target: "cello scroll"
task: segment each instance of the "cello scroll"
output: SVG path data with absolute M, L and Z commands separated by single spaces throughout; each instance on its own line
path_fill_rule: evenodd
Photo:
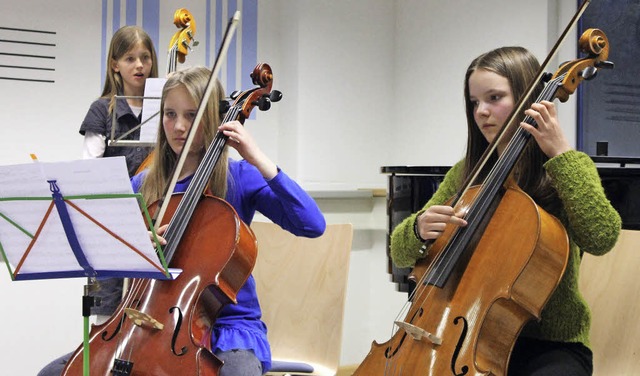
M 614 64 L 607 60 L 609 52 L 609 43 L 605 33 L 598 29 L 593 28 L 585 31 L 580 38 L 578 42 L 579 50 L 587 55 L 586 57 L 568 62 L 562 64 L 552 78 L 553 79 L 561 75 L 565 75 L 561 83 L 555 96 L 562 102 L 566 102 L 569 96 L 574 93 L 578 85 L 584 80 L 588 80 L 595 77 L 598 68 L 604 68 L 609 69 L 613 68 Z
M 282 97 L 282 93 L 277 90 L 272 90 L 273 78 L 273 74 L 270 66 L 265 63 L 259 63 L 254 69 L 250 76 L 254 85 L 257 85 L 258 87 L 242 92 L 235 92 L 230 95 L 234 101 L 232 107 L 237 108 L 237 120 L 243 123 L 249 116 L 254 107 L 258 106 L 260 110 L 265 111 L 269 109 L 272 102 L 278 102 Z
M 175 51 L 176 58 L 178 62 L 183 63 L 192 46 L 197 46 L 198 42 L 194 39 L 196 31 L 196 23 L 191 13 L 186 8 L 178 8 L 174 14 L 174 20 L 173 22 L 175 26 L 182 29 L 174 34 L 169 44 L 169 51 Z M 168 73 L 175 71 L 176 61 L 172 61 L 168 70 Z M 174 55 L 170 53 L 170 57 Z

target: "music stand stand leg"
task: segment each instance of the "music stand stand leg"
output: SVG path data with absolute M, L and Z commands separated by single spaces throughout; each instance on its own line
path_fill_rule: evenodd
M 96 305 L 97 298 L 90 296 L 89 293 L 94 287 L 93 280 L 92 278 L 88 278 L 88 284 L 84 286 L 84 294 L 82 300 L 82 312 L 84 325 L 83 334 L 83 376 L 89 376 L 90 365 L 89 350 L 89 341 L 90 323 L 89 319 L 91 314 L 91 308 Z

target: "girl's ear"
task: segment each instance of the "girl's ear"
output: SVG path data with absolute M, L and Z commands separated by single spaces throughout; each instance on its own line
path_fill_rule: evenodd
M 113 72 L 119 72 L 118 64 L 116 60 L 115 59 L 111 59 L 110 62 L 111 68 Z

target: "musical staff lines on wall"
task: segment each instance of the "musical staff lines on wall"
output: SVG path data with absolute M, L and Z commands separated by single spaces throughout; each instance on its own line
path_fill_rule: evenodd
M 25 29 L 2 26 L 0 26 L 0 79 L 44 83 L 54 83 L 56 43 L 56 32 L 43 30 Z

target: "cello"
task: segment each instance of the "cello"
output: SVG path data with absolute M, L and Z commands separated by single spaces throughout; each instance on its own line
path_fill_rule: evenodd
M 481 185 L 474 185 L 478 170 L 488 163 L 486 156 L 493 153 L 500 137 L 494 140 L 462 190 L 450 203 L 457 213 L 462 212 L 468 223 L 466 227 L 448 225 L 441 236 L 432 243 L 426 258 L 418 262 L 411 275 L 417 282 L 405 319 L 396 323 L 398 329 L 389 341 L 379 344 L 374 342 L 369 353 L 353 375 L 506 375 L 512 346 L 526 322 L 540 317 L 542 309 L 561 280 L 566 266 L 569 246 L 566 231 L 560 221 L 539 207 L 517 185 L 512 177 L 513 168 L 532 135 L 519 126 L 501 133 L 513 136 Z M 532 87 L 545 83 L 537 102 L 558 99 L 564 103 L 583 80 L 593 78 L 598 68 L 609 67 L 607 38 L 601 30 L 589 29 L 580 37 L 579 48 L 589 56 L 562 65 L 550 79 L 546 77 L 534 80 Z M 512 121 L 520 116 L 522 108 L 517 108 L 505 127 L 519 125 Z M 527 116 L 523 121 L 535 127 L 535 121 Z
M 228 137 L 219 131 L 207 149 L 185 193 L 173 195 L 165 201 L 169 220 L 162 214 L 157 221 L 158 227 L 167 223 L 165 257 L 170 267 L 182 269 L 180 276 L 170 281 L 134 279 L 131 287 L 113 316 L 103 325 L 94 327 L 90 335 L 91 356 L 90 360 L 91 374 L 102 375 L 217 375 L 222 364 L 213 353 L 211 346 L 211 332 L 214 319 L 225 304 L 234 303 L 239 290 L 249 277 L 257 255 L 256 241 L 250 228 L 240 220 L 232 207 L 223 200 L 206 194 L 206 184 L 224 149 Z M 271 102 L 279 100 L 280 93 L 272 89 L 273 74 L 268 64 L 258 64 L 251 75 L 253 82 L 257 87 L 238 94 L 222 122 L 237 120 L 243 123 L 255 106 L 262 110 L 268 110 Z M 77 375 L 82 364 L 78 348 L 65 369 L 64 375 Z M 195 135 L 205 107 L 201 103 L 189 135 Z M 148 210 L 155 214 L 163 211 L 159 203 L 153 203 Z M 204 94 L 202 103 L 207 103 L 208 94 Z M 190 150 L 188 141 L 181 150 Z M 212 72 L 210 84 L 217 80 Z

